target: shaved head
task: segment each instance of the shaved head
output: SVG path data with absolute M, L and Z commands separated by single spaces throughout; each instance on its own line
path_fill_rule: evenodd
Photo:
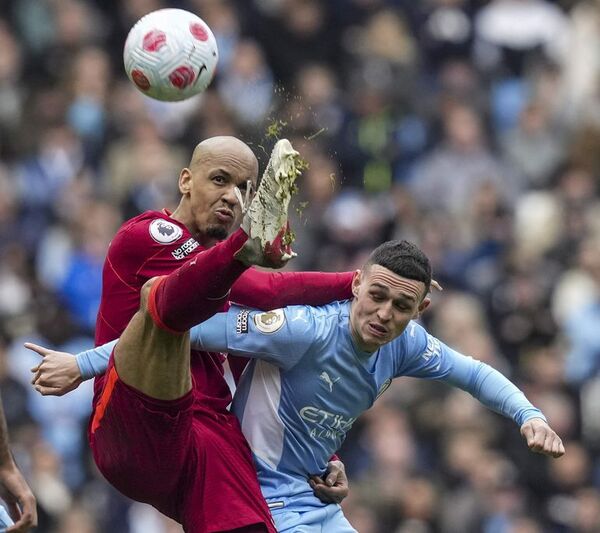
M 239 139 L 229 136 L 217 136 L 205 140 L 198 144 L 194 150 L 188 167 L 182 169 L 179 178 L 179 189 L 182 195 L 179 206 L 171 216 L 184 224 L 190 231 L 196 240 L 205 246 L 210 246 L 217 241 L 222 240 L 239 224 L 242 214 L 238 195 L 250 194 L 258 179 L 258 160 L 249 146 Z
M 245 143 L 237 138 L 230 136 L 216 136 L 204 140 L 197 145 L 192 154 L 189 168 L 193 170 L 196 167 L 204 163 L 215 156 L 223 157 L 233 153 L 238 158 L 245 161 L 258 170 L 258 162 L 251 148 Z

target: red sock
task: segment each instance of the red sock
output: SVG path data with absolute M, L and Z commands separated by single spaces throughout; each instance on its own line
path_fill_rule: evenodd
M 241 248 L 247 239 L 247 235 L 240 229 L 234 233 L 227 239 L 206 250 L 201 252 L 170 274 L 162 278 L 152 286 L 149 299 L 149 310 L 155 321 L 160 327 L 177 333 L 184 332 L 207 319 L 222 309 L 228 298 L 231 286 L 248 267 L 232 257 Z

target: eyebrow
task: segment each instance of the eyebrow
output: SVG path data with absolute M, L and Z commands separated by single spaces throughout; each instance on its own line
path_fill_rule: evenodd
M 232 176 L 229 172 L 221 168 L 217 168 L 211 173 L 213 177 L 217 175 L 222 175 L 228 179 L 228 180 L 233 181 L 233 177 Z M 249 180 L 252 184 L 252 177 L 251 179 L 250 177 L 245 179 L 239 184 L 237 186 L 242 188 L 247 187 L 247 184 Z
M 230 179 L 232 178 L 231 174 L 227 171 L 221 168 L 216 168 L 211 173 L 213 176 L 218 175 L 222 175 L 227 178 Z

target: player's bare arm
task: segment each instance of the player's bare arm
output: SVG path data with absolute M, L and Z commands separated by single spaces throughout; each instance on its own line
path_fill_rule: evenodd
M 10 516 L 15 523 L 6 529 L 7 533 L 24 533 L 37 525 L 37 518 L 36 501 L 34 496 L 14 461 L 12 454 L 9 449 L 8 434 L 3 406 L 0 399 L 0 496 L 6 504 Z

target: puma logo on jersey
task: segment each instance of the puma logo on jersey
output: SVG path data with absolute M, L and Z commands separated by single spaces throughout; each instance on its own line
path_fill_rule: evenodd
M 338 382 L 341 379 L 338 377 L 332 380 L 327 372 L 323 371 L 320 375 L 319 378 L 327 384 L 330 392 L 333 392 L 333 385 Z
M 304 309 L 300 309 L 292 320 L 292 322 L 294 322 L 298 320 L 300 320 L 306 323 L 308 323 L 308 321 L 304 314 Z

